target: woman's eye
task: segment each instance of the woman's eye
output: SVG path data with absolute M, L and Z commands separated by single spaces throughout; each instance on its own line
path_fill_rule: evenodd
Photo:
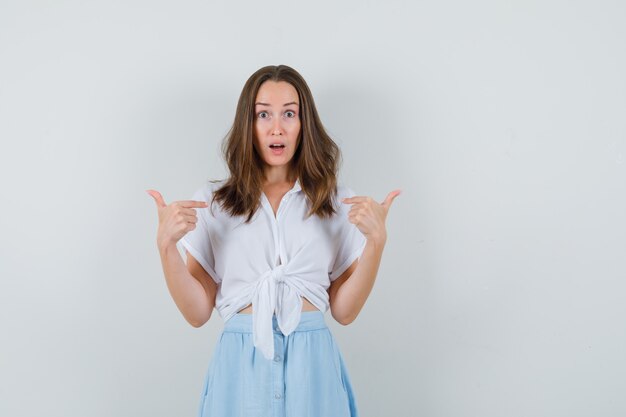
M 269 116 L 267 112 L 266 111 L 262 111 L 258 113 L 257 112 L 257 117 L 262 118 L 268 118 Z M 290 110 L 285 112 L 289 118 L 292 118 L 296 116 L 296 112 Z

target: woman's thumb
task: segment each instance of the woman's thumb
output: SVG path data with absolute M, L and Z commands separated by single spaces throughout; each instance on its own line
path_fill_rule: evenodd
M 153 197 L 156 203 L 157 207 L 165 207 L 166 205 L 163 198 L 159 192 L 155 190 L 146 190 L 146 191 L 149 195 Z

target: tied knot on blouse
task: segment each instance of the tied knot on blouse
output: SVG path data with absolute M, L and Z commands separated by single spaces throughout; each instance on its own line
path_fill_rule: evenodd
M 269 271 L 271 276 L 275 282 L 276 284 L 280 283 L 285 282 L 284 264 L 283 266 L 282 264 L 274 268 Z
M 273 330 L 280 331 L 286 336 L 295 330 L 300 320 L 302 305 L 301 293 L 298 289 L 298 279 L 297 274 L 290 274 L 287 264 L 280 264 L 266 271 L 260 278 L 252 299 L 253 311 L 254 344 L 259 348 L 268 360 L 274 357 L 274 343 Z M 275 314 L 278 328 L 274 329 L 273 315 Z

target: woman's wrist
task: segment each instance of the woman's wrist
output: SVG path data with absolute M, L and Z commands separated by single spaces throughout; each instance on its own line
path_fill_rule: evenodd
M 371 235 L 367 236 L 367 241 L 372 243 L 373 244 L 377 247 L 382 248 L 386 244 L 387 236 L 386 232 L 384 233 L 375 235 Z
M 165 254 L 171 251 L 172 250 L 177 250 L 176 246 L 176 242 L 174 242 L 169 239 L 164 239 L 162 240 L 157 240 L 157 245 L 158 249 L 161 254 Z

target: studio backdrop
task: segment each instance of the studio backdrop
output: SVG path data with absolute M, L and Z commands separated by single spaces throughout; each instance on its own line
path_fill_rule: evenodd
M 339 181 L 359 194 L 382 201 L 391 190 L 402 189 L 387 217 L 388 238 L 374 288 L 358 318 L 346 327 L 324 316 L 345 357 L 362 417 L 399 416 L 458 417 L 568 417 L 625 415 L 626 337 L 626 261 L 626 32 L 624 3 L 605 1 L 445 1 L 245 2 L 207 1 L 1 1 L 0 10 L 0 415 L 74 417 L 195 416 L 206 370 L 223 323 L 217 312 L 199 329 L 186 323 L 167 290 L 156 244 L 157 210 L 146 189 L 158 189 L 167 203 L 188 199 L 207 179 L 222 179 L 228 174 L 219 147 L 233 121 L 238 97 L 246 79 L 262 66 L 286 64 L 298 70 L 309 84 L 323 124 L 343 153 Z

